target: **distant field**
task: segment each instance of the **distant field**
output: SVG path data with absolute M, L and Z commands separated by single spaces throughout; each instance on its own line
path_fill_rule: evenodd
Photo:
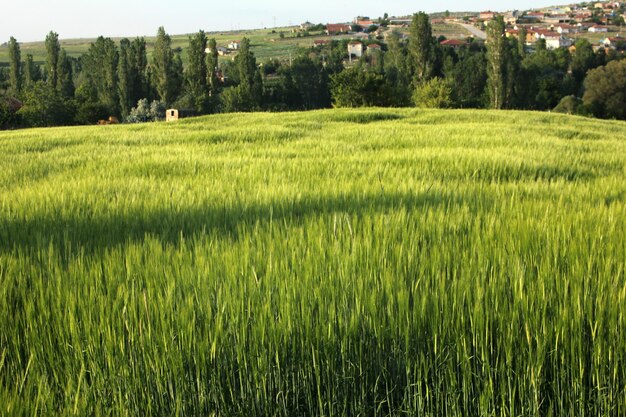
M 172 124 L 63 128 L 0 132 L 0 415 L 31 415 L 376 416 L 626 416 L 626 123 L 529 112 L 445 111 L 362 109 L 275 114 L 230 114 L 191 119 Z
M 224 32 L 214 32 L 208 33 L 208 38 L 215 38 L 219 46 L 225 46 L 231 41 L 248 37 L 251 41 L 252 50 L 261 62 L 271 59 L 288 59 L 290 55 L 297 53 L 298 48 L 311 48 L 315 39 L 328 39 L 324 33 L 314 33 L 308 37 L 297 37 L 292 31 L 293 27 L 286 28 L 264 29 L 244 31 Z M 88 51 L 89 45 L 96 39 L 73 39 L 71 40 L 61 40 L 61 46 L 66 49 L 70 56 L 77 57 Z M 469 35 L 464 29 L 456 25 L 442 24 L 434 24 L 432 33 L 436 36 L 442 35 L 450 38 L 463 38 Z M 28 54 L 32 54 L 36 62 L 44 63 L 46 58 L 44 41 L 20 44 L 23 59 Z M 183 49 L 183 55 L 188 45 L 188 35 L 172 35 L 172 46 L 175 48 L 179 47 Z M 8 49 L 5 45 L 0 50 L 0 64 L 9 62 Z M 146 40 L 148 44 L 148 53 L 151 54 L 155 38 L 147 35 Z M 284 32 L 285 38 L 280 39 L 280 32 Z M 343 36 L 336 36 L 329 39 L 339 39 Z M 115 38 L 117 42 L 121 38 Z

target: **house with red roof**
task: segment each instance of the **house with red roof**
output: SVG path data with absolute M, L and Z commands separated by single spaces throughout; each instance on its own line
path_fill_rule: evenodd
M 441 47 L 442 46 L 449 47 L 454 49 L 458 49 L 463 46 L 468 44 L 465 40 L 451 39 L 447 39 L 440 42 Z
M 347 24 L 327 24 L 326 29 L 326 33 L 329 35 L 334 35 L 338 34 L 347 33 L 351 31 L 351 26 Z

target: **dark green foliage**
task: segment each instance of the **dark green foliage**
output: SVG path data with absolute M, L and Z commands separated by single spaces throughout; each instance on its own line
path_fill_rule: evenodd
M 218 93 L 221 83 L 218 77 L 218 55 L 216 39 L 212 38 L 208 42 L 209 53 L 207 53 L 206 58 L 207 80 L 207 84 L 209 91 L 210 96 L 214 96 Z
M 564 95 L 565 86 L 564 81 L 569 65 L 568 58 L 555 51 L 542 50 L 528 56 L 523 62 L 523 84 L 522 89 L 524 96 L 520 94 L 521 108 L 539 110 L 548 110 L 554 108 L 559 102 Z
M 501 109 L 506 107 L 508 101 L 507 92 L 507 86 L 508 80 L 507 76 L 508 44 L 505 35 L 505 26 L 503 17 L 499 16 L 487 25 L 487 73 L 488 77 L 487 84 L 490 102 L 490 107 L 494 109 Z
M 119 54 L 116 46 L 113 40 L 101 36 L 90 47 L 88 51 L 83 57 L 83 67 L 85 79 L 85 90 L 88 96 L 88 100 L 94 102 L 98 102 L 108 107 L 111 115 L 119 114 L 118 68 Z
M 584 82 L 585 92 L 583 98 L 584 103 L 596 117 L 611 118 L 626 120 L 626 60 L 623 59 L 619 61 L 612 61 L 605 66 L 590 70 Z
M 384 72 L 386 81 L 389 86 L 391 94 L 390 98 L 394 106 L 406 106 L 410 105 L 411 99 L 411 71 L 408 52 L 406 46 L 401 42 L 399 33 L 394 31 L 387 39 L 387 51 L 384 57 Z
M 8 44 L 10 64 L 10 88 L 11 92 L 14 96 L 18 96 L 20 94 L 22 87 L 22 66 L 20 49 L 20 45 L 14 37 L 11 37 Z
M 456 106 L 462 108 L 481 108 L 485 106 L 487 100 L 486 95 L 486 82 L 487 78 L 486 67 L 486 57 L 483 51 L 473 53 L 468 50 L 454 67 L 451 73 L 446 75 L 450 78 L 453 86 L 453 99 Z
M 207 83 L 208 73 L 207 64 L 207 60 L 205 56 L 205 51 L 207 48 L 207 37 L 203 31 L 200 31 L 194 35 L 189 37 L 189 46 L 187 51 L 188 59 L 188 63 L 185 72 L 185 86 L 186 93 L 192 97 L 192 108 L 201 113 L 206 113 L 208 110 L 208 101 L 209 95 Z
M 131 45 L 131 57 L 130 66 L 131 78 L 133 81 L 133 85 L 131 97 L 133 104 L 142 98 L 150 98 L 152 95 L 150 90 L 150 86 L 147 73 L 148 71 L 148 62 L 146 48 L 146 40 L 142 37 L 134 39 Z
M 92 125 L 96 124 L 100 120 L 106 120 L 111 115 L 109 107 L 104 104 L 97 102 L 80 102 L 77 106 L 75 115 L 74 120 L 77 124 L 84 125 Z
M 331 91 L 333 103 L 336 107 L 355 107 L 378 106 L 389 106 L 392 104 L 391 100 L 390 87 L 386 82 L 384 76 L 366 71 L 360 68 L 356 67 L 347 69 L 342 72 L 331 77 Z
M 58 72 L 58 65 L 61 47 L 59 41 L 57 33 L 51 31 L 46 37 L 45 41 L 45 45 L 47 54 L 46 67 L 47 81 L 53 88 L 57 88 Z
M 410 29 L 410 35 L 409 48 L 412 66 L 414 70 L 414 81 L 419 82 L 426 81 L 434 75 L 436 57 L 432 34 L 432 29 L 429 16 L 425 12 L 420 12 L 413 15 L 413 19 Z
M 57 88 L 61 95 L 65 99 L 70 99 L 74 96 L 75 88 L 73 80 L 73 72 L 71 60 L 67 55 L 66 51 L 62 48 L 60 52 L 59 57 L 57 71 L 58 76 L 57 83 Z
M 562 98 L 558 105 L 552 111 L 559 113 L 563 113 L 573 115 L 582 115 L 586 113 L 583 102 L 581 99 L 573 95 L 569 95 Z
M 282 72 L 286 99 L 286 104 L 289 109 L 299 109 L 303 110 L 327 107 L 330 107 L 330 98 L 328 92 L 328 83 L 321 66 L 313 62 L 313 60 L 307 56 L 299 56 L 293 61 L 291 65 Z
M 130 111 L 134 102 L 135 94 L 134 95 L 135 82 L 132 69 L 133 63 L 133 57 L 131 44 L 128 39 L 125 38 L 120 41 L 118 65 L 117 69 L 118 87 L 119 102 L 121 114 L 123 118 L 126 118 Z
M 29 89 L 24 91 L 24 106 L 18 112 L 25 126 L 30 127 L 43 127 L 74 124 L 74 108 L 70 102 L 66 101 L 60 92 L 49 83 L 39 82 L 34 83 Z
M 8 102 L 9 98 L 0 95 L 0 130 L 13 128 L 20 125 L 20 118 L 18 114 L 11 107 Z
M 589 41 L 585 39 L 579 39 L 575 45 L 575 51 L 572 56 L 571 65 L 571 72 L 578 87 L 577 92 L 582 88 L 584 79 L 588 71 L 598 66 L 597 58 Z
M 32 54 L 27 54 L 26 59 L 23 66 L 23 82 L 24 86 L 29 87 L 35 82 L 41 80 L 41 71 L 39 66 L 34 63 Z
M 179 80 L 182 74 L 176 74 L 175 54 L 171 47 L 171 39 L 162 26 L 158 30 L 153 53 L 151 67 L 152 81 L 160 100 L 168 104 L 174 102 L 180 90 Z
M 262 105 L 263 91 L 263 84 L 260 72 L 257 66 L 255 56 L 250 50 L 250 41 L 244 37 L 237 55 L 234 60 L 234 78 L 238 85 L 225 91 L 222 98 L 222 104 L 225 111 L 252 111 L 260 109 Z

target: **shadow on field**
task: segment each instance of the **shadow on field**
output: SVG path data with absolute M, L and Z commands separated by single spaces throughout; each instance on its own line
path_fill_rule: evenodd
M 408 211 L 434 209 L 447 211 L 455 207 L 463 206 L 478 207 L 484 211 L 493 206 L 493 201 L 483 195 L 469 199 L 452 192 L 429 191 L 422 193 L 382 193 L 371 195 L 326 196 L 319 198 L 303 198 L 299 200 L 282 200 L 269 204 L 256 204 L 243 201 L 226 206 L 218 200 L 211 205 L 180 208 L 168 207 L 166 202 L 160 210 L 145 210 L 140 207 L 127 209 L 125 213 L 107 212 L 99 208 L 97 215 L 92 215 L 89 207 L 83 207 L 71 217 L 63 216 L 57 217 L 52 213 L 44 213 L 24 219 L 0 219 L 0 252 L 10 252 L 16 250 L 46 250 L 50 244 L 73 251 L 79 249 L 90 252 L 143 240 L 147 235 L 159 239 L 165 244 L 179 245 L 182 236 L 187 239 L 206 234 L 215 234 L 237 240 L 241 230 L 272 223 L 299 226 L 307 217 L 328 215 L 338 213 L 358 216 L 383 214 L 387 211 L 403 209 Z

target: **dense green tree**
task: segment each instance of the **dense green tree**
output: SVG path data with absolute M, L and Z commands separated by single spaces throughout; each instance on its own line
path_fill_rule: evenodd
M 132 41 L 130 54 L 129 69 L 133 83 L 131 102 L 135 103 L 142 98 L 151 98 L 150 85 L 148 78 L 148 61 L 146 47 L 146 40 L 142 37 L 138 37 Z
M 571 69 L 572 75 L 579 89 L 582 87 L 586 75 L 589 70 L 597 67 L 597 59 L 593 49 L 593 47 L 589 41 L 585 39 L 579 39 L 575 45 L 575 51 L 572 56 L 571 65 Z
M 219 90 L 220 85 L 220 81 L 218 78 L 218 53 L 216 40 L 213 38 L 208 41 L 208 47 L 209 51 L 206 56 L 207 80 L 207 84 L 209 91 L 210 96 L 216 96 Z
M 560 101 L 564 95 L 564 88 L 563 81 L 569 64 L 567 61 L 563 62 L 556 51 L 542 50 L 530 55 L 523 61 L 524 94 L 521 105 L 523 108 L 537 110 L 546 110 L 554 108 Z
M 558 105 L 552 111 L 559 113 L 563 113 L 572 115 L 577 114 L 585 114 L 584 104 L 581 99 L 573 95 L 569 95 L 562 98 Z
M 241 43 L 239 51 L 234 60 L 235 74 L 238 85 L 235 87 L 224 92 L 223 101 L 225 111 L 253 111 L 260 108 L 263 95 L 263 85 L 261 75 L 257 67 L 256 59 L 250 49 L 250 43 L 248 39 L 244 38 Z
M 453 103 L 452 96 L 452 89 L 449 83 L 446 80 L 436 77 L 418 84 L 414 92 L 413 97 L 414 104 L 418 107 L 423 108 L 447 108 L 451 107 Z
M 32 127 L 41 127 L 72 124 L 74 120 L 74 109 L 69 101 L 65 100 L 59 91 L 50 84 L 39 81 L 33 84 L 32 87 L 24 92 L 24 105 L 18 112 L 22 119 L 25 126 Z
M 25 87 L 29 87 L 35 82 L 41 80 L 41 75 L 40 71 L 39 66 L 35 64 L 32 54 L 27 54 L 26 59 L 23 65 L 23 84 Z
M 518 45 L 518 53 L 521 59 L 523 59 L 527 56 L 526 49 L 526 44 L 527 32 L 528 34 L 526 27 L 522 25 L 519 30 L 518 35 L 517 43 Z
M 119 104 L 122 117 L 126 118 L 135 102 L 134 100 L 136 95 L 134 92 L 135 84 L 133 75 L 133 53 L 130 41 L 126 37 L 120 41 L 119 48 L 119 56 L 117 70 Z
M 485 106 L 486 102 L 486 82 L 487 78 L 486 67 L 486 54 L 482 51 L 473 52 L 468 50 L 461 57 L 451 73 L 448 77 L 451 81 L 455 106 L 462 108 L 481 108 Z
M 330 104 L 324 91 L 325 87 L 323 80 L 322 68 L 318 65 L 308 56 L 300 56 L 293 60 L 292 64 L 282 75 L 287 80 L 287 84 L 292 90 L 290 96 L 293 100 L 289 107 L 291 109 L 312 109 L 330 106 Z
M 205 56 L 208 42 L 206 35 L 202 30 L 194 35 L 189 37 L 189 46 L 187 51 L 188 59 L 188 64 L 185 70 L 185 82 L 186 92 L 192 97 L 195 109 L 200 112 L 204 112 L 208 110 L 208 97 L 207 76 L 208 78 L 207 60 Z
M 20 94 L 22 87 L 22 65 L 21 58 L 20 45 L 14 37 L 10 37 L 8 45 L 9 52 L 10 68 L 10 89 L 12 94 L 16 96 Z
M 391 91 L 391 101 L 394 106 L 408 106 L 411 101 L 411 91 L 410 87 L 411 81 L 411 74 L 407 49 L 400 39 L 400 34 L 394 30 L 389 36 L 387 40 L 387 50 L 384 61 L 384 70 L 385 78 Z
M 505 108 L 507 100 L 507 67 L 508 45 L 505 35 L 505 25 L 502 16 L 498 16 L 487 25 L 487 73 L 488 77 L 487 84 L 491 108 L 498 109 Z
M 61 49 L 57 33 L 50 31 L 45 40 L 45 46 L 47 55 L 46 63 L 46 67 L 47 81 L 53 88 L 57 87 L 58 76 L 57 72 L 60 53 Z
M 613 61 L 604 66 L 589 71 L 584 82 L 585 92 L 583 98 L 584 103 L 596 117 L 611 118 L 626 120 L 626 59 L 617 61 Z
M 409 48 L 414 69 L 414 78 L 417 83 L 426 81 L 433 76 L 434 72 L 435 58 L 435 53 L 432 33 L 432 29 L 428 15 L 422 11 L 413 15 L 410 31 Z
M 67 55 L 66 51 L 63 47 L 60 52 L 59 57 L 57 69 L 57 89 L 61 94 L 64 99 L 69 99 L 74 97 L 75 88 L 73 80 L 73 72 L 71 60 Z
M 95 43 L 92 43 L 88 51 L 83 57 L 83 64 L 89 100 L 102 103 L 109 108 L 111 114 L 119 114 L 118 67 L 119 54 L 116 46 L 113 40 L 100 36 Z
M 337 107 L 388 106 L 392 105 L 391 94 L 391 90 L 383 75 L 372 73 L 357 67 L 353 67 L 336 74 L 331 77 L 331 91 L 333 104 Z
M 174 102 L 179 92 L 177 89 L 177 79 L 179 76 L 175 72 L 174 52 L 171 47 L 171 38 L 165 31 L 163 27 L 159 27 L 153 53 L 151 68 L 152 78 L 156 91 L 161 101 L 170 104 Z

